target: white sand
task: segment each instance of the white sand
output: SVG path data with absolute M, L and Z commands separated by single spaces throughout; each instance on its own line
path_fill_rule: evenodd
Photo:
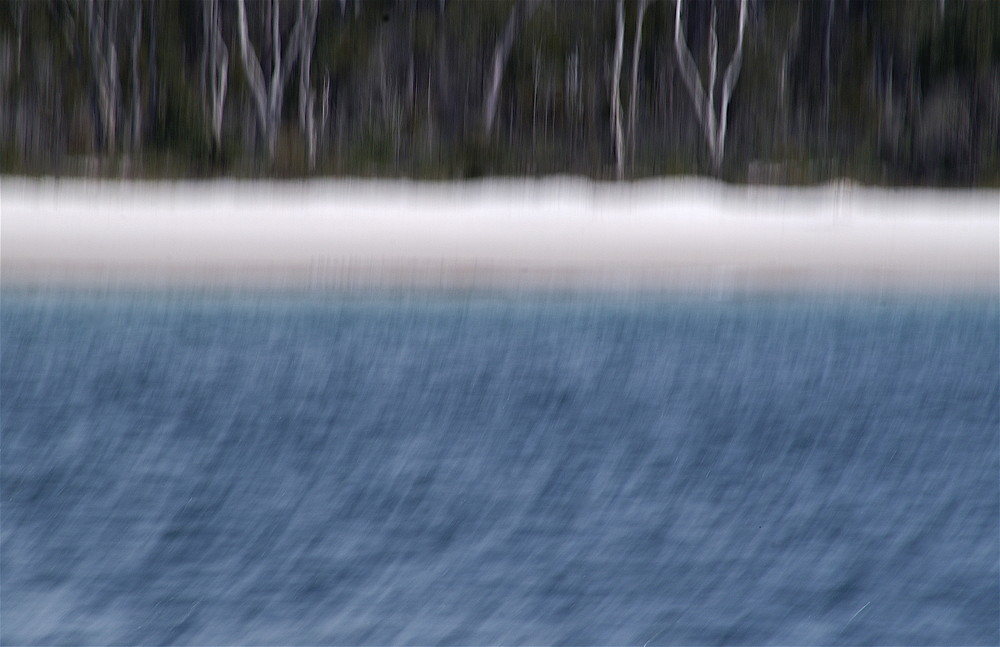
M 733 187 L 694 178 L 618 185 L 563 179 L 436 183 L 342 180 L 299 182 L 106 182 L 1 178 L 0 183 L 0 276 L 4 283 L 263 285 L 308 287 L 381 284 L 462 287 L 502 286 L 666 289 L 691 287 L 832 288 L 858 287 L 992 291 L 1000 290 L 1000 191 L 895 190 L 863 188 L 848 184 L 805 189 Z

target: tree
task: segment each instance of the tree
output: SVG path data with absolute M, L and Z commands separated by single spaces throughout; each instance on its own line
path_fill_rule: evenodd
M 907 3 L 864 0 L 753 2 L 749 0 L 626 0 L 459 2 L 440 0 L 15 0 L 0 4 L 0 173 L 138 173 L 167 175 L 324 172 L 451 177 L 519 173 L 568 173 L 620 178 L 706 171 L 717 176 L 803 183 L 847 176 L 867 182 L 1000 185 L 1000 1 Z M 302 150 L 296 155 L 276 155 L 283 142 Z
M 320 100 L 320 111 L 319 128 L 317 128 L 316 105 L 316 93 L 311 84 L 311 65 L 316 39 L 316 28 L 319 8 L 318 0 L 300 0 L 298 7 L 298 18 L 297 25 L 301 25 L 298 38 L 299 78 L 299 116 L 300 126 L 306 141 L 309 169 L 315 168 L 318 137 L 325 127 L 329 97 L 329 77 L 325 77 Z
M 205 109 L 216 151 L 221 147 L 221 136 L 224 107 L 228 84 L 228 75 L 229 57 L 222 31 L 220 0 L 202 0 L 203 47 L 201 76 L 202 94 L 205 100 Z
M 281 120 L 285 89 L 297 58 L 302 52 L 301 39 L 315 40 L 315 18 L 307 27 L 307 14 L 303 9 L 304 0 L 299 1 L 296 21 L 287 42 L 283 44 L 280 24 L 281 0 L 269 0 L 264 6 L 265 33 L 270 37 L 270 54 L 267 67 L 263 66 L 250 40 L 245 0 L 237 0 L 237 29 L 244 70 L 254 103 L 259 129 L 264 136 L 268 159 L 273 161 Z M 313 31 L 308 35 L 303 32 L 308 28 Z
M 487 135 L 491 133 L 494 125 L 499 97 L 500 88 L 503 76 L 519 27 L 531 15 L 535 7 L 535 0 L 517 0 L 510 13 L 503 33 L 495 47 L 492 59 L 489 87 L 486 99 L 483 105 L 483 118 L 484 130 Z
M 632 57 L 631 86 L 629 105 L 628 133 L 630 148 L 634 156 L 636 123 L 636 113 L 638 93 L 638 77 L 639 63 L 642 41 L 643 23 L 649 0 L 638 0 L 633 52 Z
M 99 127 L 98 138 L 104 151 L 112 154 L 116 150 L 119 125 L 119 117 L 122 110 L 121 89 L 119 78 L 119 61 L 117 45 L 117 31 L 119 12 L 124 5 L 115 1 L 105 2 L 97 0 L 88 0 L 84 7 L 90 58 L 92 79 Z
M 716 171 L 720 170 L 724 156 L 729 107 L 733 91 L 741 70 L 745 27 L 747 18 L 747 0 L 740 0 L 738 35 L 733 55 L 723 77 L 720 104 L 716 113 L 715 97 L 718 60 L 717 14 L 713 5 L 712 10 L 709 37 L 709 68 L 706 94 L 696 63 L 686 41 L 682 21 L 683 0 L 676 0 L 675 27 L 675 50 L 682 79 L 694 105 L 696 116 L 708 145 L 713 167 Z
M 621 179 L 623 175 L 623 137 L 620 92 L 620 83 L 624 41 L 624 0 L 617 0 L 615 13 L 616 19 L 616 34 L 612 69 L 611 98 L 611 124 L 614 137 L 614 151 L 617 177 Z

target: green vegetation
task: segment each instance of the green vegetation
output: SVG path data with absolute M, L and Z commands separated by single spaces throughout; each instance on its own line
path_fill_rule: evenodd
M 0 173 L 152 177 L 349 175 L 443 179 L 504 175 L 580 174 L 603 179 L 618 178 L 612 86 L 616 27 L 616 0 L 282 0 L 246 0 L 247 43 L 259 62 L 267 98 L 275 97 L 278 108 L 270 117 L 260 111 L 241 45 L 237 0 L 12 0 L 0 5 Z M 966 186 L 1000 186 L 1000 3 L 990 0 L 749 0 L 742 63 L 733 91 L 722 161 L 715 165 L 683 78 L 674 41 L 676 0 L 650 0 L 645 9 L 639 46 L 635 49 L 640 0 L 624 1 L 624 55 L 620 72 L 624 141 L 620 175 L 626 179 L 678 174 L 713 175 L 732 182 L 813 183 L 844 177 L 875 184 Z M 739 3 L 720 0 L 684 0 L 683 33 L 703 85 L 709 79 L 711 34 L 717 34 L 719 82 L 737 46 Z M 218 131 L 213 128 L 212 82 L 222 81 Z M 493 78 L 498 79 L 494 122 L 487 128 L 485 116 Z M 285 68 L 279 92 L 272 92 L 272 69 Z M 717 92 L 712 109 L 725 112 Z M 224 47 L 213 51 L 212 33 Z

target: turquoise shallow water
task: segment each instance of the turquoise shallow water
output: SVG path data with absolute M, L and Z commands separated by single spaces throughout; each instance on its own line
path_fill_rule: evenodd
M 849 645 L 998 644 L 1000 524 L 1000 317 L 997 299 L 840 297 L 613 298 L 581 295 L 558 298 L 398 295 L 33 292 L 7 289 L 0 300 L 2 463 L 0 641 L 4 644 L 290 644 L 754 644 Z

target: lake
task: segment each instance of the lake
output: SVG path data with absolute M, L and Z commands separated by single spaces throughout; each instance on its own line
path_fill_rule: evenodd
M 1000 639 L 1000 301 L 990 296 L 782 295 L 661 295 L 159 291 L 67 291 L 4 288 L 0 302 L 2 462 L 1 643 L 11 645 L 447 644 L 772 645 L 995 645 Z

